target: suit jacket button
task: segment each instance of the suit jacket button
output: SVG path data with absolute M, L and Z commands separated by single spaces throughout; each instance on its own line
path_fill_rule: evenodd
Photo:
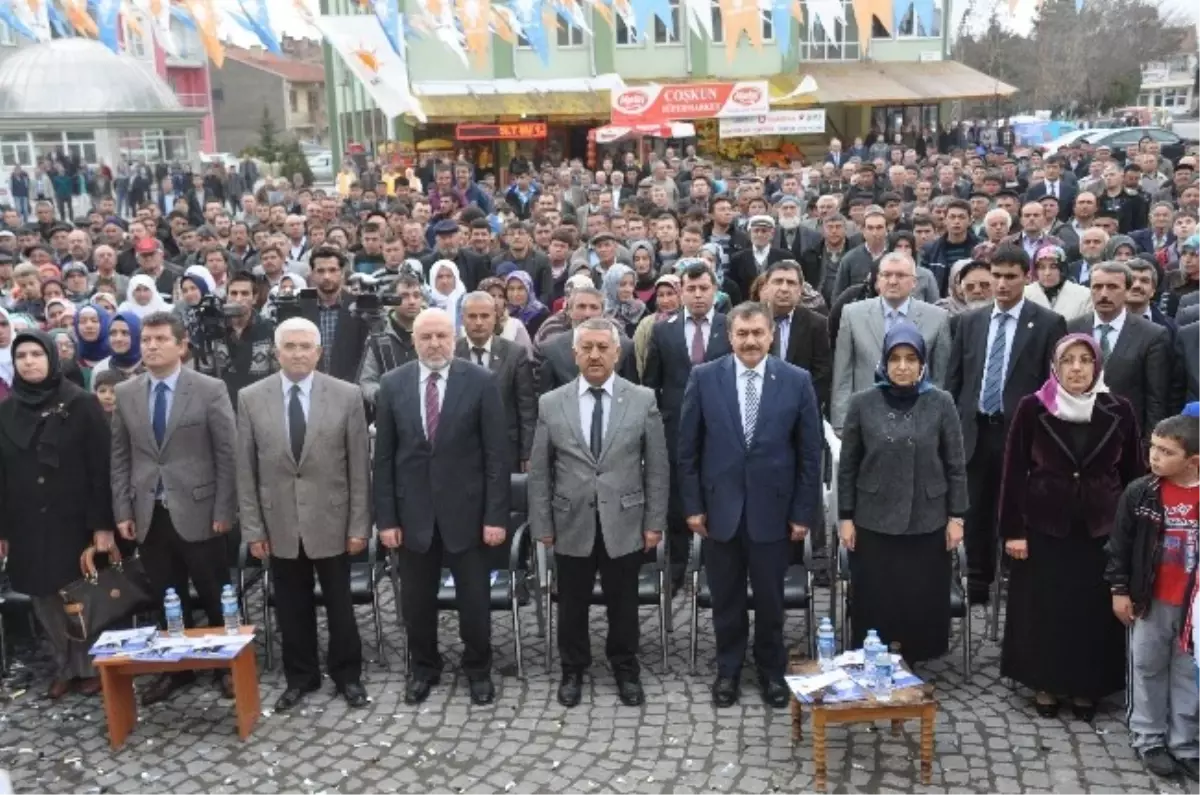
M 1074 471 L 1073 476 L 1075 479 L 1079 479 L 1080 478 L 1080 474 L 1079 472 L 1075 472 Z
M 39 476 L 37 479 L 37 482 L 40 486 L 40 484 L 44 484 L 45 480 L 43 476 Z

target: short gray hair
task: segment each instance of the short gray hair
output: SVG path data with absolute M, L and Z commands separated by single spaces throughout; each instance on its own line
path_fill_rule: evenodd
M 476 290 L 465 295 L 462 299 L 461 306 L 465 308 L 468 303 L 474 301 L 486 302 L 494 308 L 495 306 L 495 298 L 487 291 Z
M 896 263 L 905 264 L 911 267 L 914 275 L 916 274 L 916 262 L 910 255 L 902 251 L 893 251 L 884 254 L 880 261 L 879 267 L 881 271 L 885 264 Z
M 1092 270 L 1093 274 L 1098 272 L 1112 274 L 1123 275 L 1126 289 L 1132 286 L 1133 278 L 1133 271 L 1126 262 L 1110 261 L 1104 261 L 1094 266 Z
M 593 286 L 580 286 L 573 289 L 568 297 L 566 302 L 568 310 L 572 307 L 579 296 L 584 295 L 589 295 L 595 297 L 603 306 L 604 300 L 603 292 Z
M 611 333 L 612 341 L 615 345 L 620 345 L 620 335 L 617 327 L 611 320 L 601 317 L 591 318 L 581 323 L 573 329 L 572 347 L 577 346 L 582 333 L 586 331 L 607 331 Z
M 321 345 L 321 337 L 319 327 L 311 321 L 303 317 L 294 317 L 286 319 L 276 327 L 274 335 L 274 343 L 277 348 L 281 347 L 284 334 L 295 331 L 306 332 L 314 337 L 318 346 Z

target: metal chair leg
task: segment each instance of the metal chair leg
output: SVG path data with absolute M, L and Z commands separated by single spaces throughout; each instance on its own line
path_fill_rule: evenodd
M 990 625 L 989 629 L 990 637 L 993 642 L 998 639 L 998 631 L 1000 604 L 1004 592 L 1003 583 L 1006 572 L 1004 553 L 1004 544 L 1003 539 L 998 539 L 996 546 L 996 561 L 992 588 L 989 621 Z
M 669 672 L 668 653 L 668 616 L 671 603 L 669 597 L 670 577 L 666 571 L 660 571 L 660 641 L 662 648 L 662 660 L 663 666 L 662 670 L 664 677 Z
M 388 667 L 388 663 L 384 646 L 384 638 L 381 613 L 376 592 L 372 586 L 372 601 L 371 603 L 376 635 L 376 647 L 378 662 L 383 667 Z
M 809 599 L 809 603 L 805 612 L 805 628 L 810 659 L 817 659 L 814 625 L 815 594 L 813 590 L 813 577 L 811 573 L 806 571 Z
M 9 674 L 9 668 L 7 648 L 7 641 L 5 627 L 6 622 L 3 614 L 0 614 L 0 678 L 6 678 Z
M 264 635 L 266 650 L 266 666 L 267 670 L 273 669 L 273 631 L 270 613 L 270 571 L 265 571 L 263 577 L 263 613 Z
M 527 577 L 527 583 L 532 579 L 534 592 L 534 600 L 535 618 L 537 625 L 537 633 L 538 637 L 544 639 L 546 636 L 545 615 L 543 599 L 543 590 L 541 582 L 541 575 L 540 571 L 536 571 L 533 577 Z
M 547 673 L 551 673 L 553 670 L 554 649 L 556 640 L 554 633 L 553 618 L 554 618 L 553 603 L 550 598 L 548 589 L 546 600 L 546 626 L 547 630 L 545 643 L 546 651 L 546 667 Z
M 519 679 L 524 679 L 521 636 L 521 625 L 515 586 L 510 585 L 511 593 L 511 607 L 513 622 L 514 640 L 515 652 L 517 667 L 517 674 Z
M 699 570 L 692 572 L 692 590 L 690 602 L 690 627 L 689 650 L 689 674 L 694 675 L 695 673 L 698 650 L 698 590 Z

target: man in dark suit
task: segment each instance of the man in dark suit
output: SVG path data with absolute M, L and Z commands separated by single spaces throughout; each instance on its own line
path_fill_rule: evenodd
M 1125 263 L 1105 262 L 1092 269 L 1090 283 L 1094 312 L 1073 320 L 1068 325 L 1068 332 L 1092 334 L 1100 347 L 1106 384 L 1113 393 L 1128 400 L 1132 405 L 1144 437 L 1148 440 L 1156 424 L 1168 414 L 1171 371 L 1169 357 L 1170 346 L 1168 329 L 1126 310 L 1126 295 L 1133 281 L 1133 272 Z
M 579 373 L 573 350 L 573 341 L 570 332 L 555 335 L 542 343 L 535 353 L 534 373 L 538 397 L 578 378 Z M 573 328 L 587 320 L 603 314 L 603 297 L 598 289 L 586 287 L 574 288 L 568 299 L 567 311 Z M 638 383 L 636 358 L 632 341 L 622 333 L 617 372 L 619 376 L 634 383 Z
M 318 306 L 315 321 L 320 330 L 322 354 L 318 370 L 341 380 L 356 383 L 367 337 L 367 325 L 351 313 L 350 308 L 355 298 L 342 290 L 346 264 L 345 257 L 338 249 L 322 246 L 313 250 L 310 255 L 311 283 L 318 293 Z
M 725 316 L 715 312 L 716 285 L 714 273 L 705 265 L 697 264 L 686 268 L 682 275 L 683 311 L 652 327 L 642 379 L 644 385 L 655 391 L 662 417 L 673 472 L 677 471 L 679 421 L 685 388 L 694 366 L 720 358 L 731 351 Z M 677 477 L 672 479 L 670 500 L 668 508 L 668 536 L 670 557 L 676 587 L 682 583 L 688 555 L 688 537 Z
M 783 584 L 791 558 L 791 543 L 801 542 L 819 519 L 822 437 L 820 411 L 808 373 L 768 355 L 773 337 L 773 322 L 762 304 L 744 302 L 730 313 L 728 325 L 733 354 L 690 371 L 679 422 L 678 477 L 688 528 L 704 538 L 704 554 L 712 597 L 718 673 L 711 692 L 716 707 L 736 704 L 748 637 L 747 574 L 752 587 L 755 616 L 754 658 L 764 702 L 779 709 L 787 704 L 790 695 L 783 679 L 787 656 L 783 642 Z
M 1029 257 L 1019 245 L 1003 244 L 996 249 L 990 267 L 993 284 L 994 305 L 961 314 L 953 341 L 945 387 L 955 399 L 963 432 L 970 506 L 965 525 L 968 552 L 969 598 L 974 603 L 986 603 L 994 573 L 996 537 L 995 516 L 1007 427 L 1020 399 L 1037 391 L 1047 379 L 1056 343 L 1067 332 L 1064 317 L 1024 299 L 1025 276 L 1029 269 Z
M 1046 196 L 1055 196 L 1058 201 L 1058 219 L 1065 222 L 1071 217 L 1071 213 L 1078 190 L 1077 184 L 1068 181 L 1063 178 L 1063 159 L 1056 155 L 1046 158 L 1044 163 L 1045 179 L 1029 188 L 1024 197 L 1025 202 L 1037 201 Z
M 842 146 L 840 140 L 834 137 L 830 141 L 829 147 L 823 162 L 832 164 L 836 169 L 840 169 L 844 162 L 848 162 L 848 157 L 842 150 Z
M 502 398 L 494 375 L 477 365 L 453 358 L 454 328 L 450 316 L 440 309 L 427 309 L 413 323 L 418 359 L 384 375 L 376 400 L 376 442 L 374 464 L 375 515 L 381 544 L 396 551 L 410 662 L 404 700 L 411 705 L 426 700 L 443 667 L 437 640 L 437 598 L 443 564 L 450 568 L 455 582 L 460 631 L 464 646 L 461 667 L 468 677 L 471 702 L 481 705 L 493 702 L 489 566 L 481 545 L 498 546 L 505 542 L 509 510 L 510 474 L 504 461 L 508 451 Z
M 1200 322 L 1193 322 L 1179 328 L 1175 338 L 1173 359 L 1174 363 L 1172 387 L 1172 394 L 1168 409 L 1170 414 L 1180 413 L 1186 404 L 1200 399 Z
M 829 406 L 832 374 L 832 359 L 827 320 L 817 313 L 798 304 L 804 283 L 802 267 L 794 260 L 784 260 L 769 267 L 761 294 L 761 300 L 770 310 L 776 326 L 770 354 L 810 372 L 818 400 L 823 410 Z
M 775 220 L 766 214 L 750 218 L 749 225 L 751 244 L 749 248 L 742 250 L 731 257 L 727 272 L 738 285 L 744 299 L 749 299 L 751 288 L 755 279 L 771 265 L 781 260 L 795 258 L 791 251 L 775 247 L 772 243 L 775 233 Z
M 482 291 L 468 294 L 464 298 L 460 309 L 465 336 L 456 343 L 455 356 L 472 362 L 491 371 L 494 375 L 503 400 L 508 444 L 506 460 L 509 471 L 527 471 L 536 420 L 537 406 L 533 382 L 532 363 L 525 348 L 496 335 L 496 310 L 495 301 L 490 294 Z

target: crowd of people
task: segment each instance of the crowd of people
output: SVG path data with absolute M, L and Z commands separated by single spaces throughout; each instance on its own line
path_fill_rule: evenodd
M 472 162 L 427 160 L 407 173 L 347 161 L 333 192 L 272 178 L 234 194 L 227 171 L 162 178 L 123 218 L 115 195 L 98 195 L 86 218 L 59 218 L 51 200 L 4 210 L 0 237 L 0 472 L 4 490 L 0 540 L 14 587 L 30 594 L 56 653 L 51 697 L 98 688 L 83 645 L 67 640 L 55 592 L 73 579 L 83 547 L 138 546 L 158 594 L 169 585 L 216 624 L 229 571 L 224 536 L 237 523 L 254 556 L 271 560 L 287 687 L 277 706 L 289 710 L 320 684 L 312 586 L 319 579 L 330 626 L 329 676 L 352 707 L 366 703 L 347 562 L 372 536 L 396 554 L 409 654 L 406 701 L 422 702 L 441 677 L 435 602 L 444 567 L 453 572 L 471 700 L 493 701 L 487 548 L 506 543 L 512 474 L 527 476 L 531 534 L 553 551 L 559 605 L 560 703 L 576 706 L 591 659 L 586 612 L 597 575 L 609 610 L 606 650 L 622 704 L 642 704 L 636 595 L 642 556 L 664 544 L 674 593 L 701 560 L 709 575 L 717 651 L 714 704 L 737 702 L 754 607 L 753 663 L 765 702 L 786 705 L 783 578 L 810 535 L 818 584 L 828 585 L 835 544 L 848 548 L 854 593 L 848 649 L 874 628 L 914 664 L 948 650 L 950 550 L 966 542 L 970 604 L 987 604 L 998 576 L 1009 580 L 1001 673 L 1030 688 L 1037 713 L 1052 716 L 1063 702 L 1090 721 L 1098 701 L 1127 687 L 1133 743 L 1154 773 L 1197 775 L 1197 682 L 1191 654 L 1197 567 L 1200 245 L 1195 153 L 1170 163 L 1148 137 L 1121 153 L 1079 142 L 1049 157 L 997 147 L 962 148 L 946 135 L 921 147 L 832 140 L 820 163 L 779 168 L 718 164 L 671 148 L 641 164 L 630 151 L 585 168 L 581 161 L 515 162 L 506 182 L 477 178 Z M 820 484 L 837 479 L 836 537 L 826 537 Z M 143 688 L 143 700 L 160 701 L 188 680 L 174 675 Z M 824 465 L 824 422 L 841 438 L 836 470 Z M 702 536 L 702 559 L 688 560 L 691 536 Z

